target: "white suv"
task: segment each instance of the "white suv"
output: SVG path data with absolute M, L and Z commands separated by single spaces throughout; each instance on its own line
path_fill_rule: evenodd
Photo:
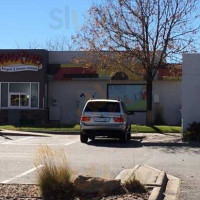
M 129 117 L 129 113 L 126 108 L 125 104 L 121 101 L 119 100 L 98 99 L 94 100 L 88 100 L 83 110 L 80 122 L 80 127 L 81 131 L 80 135 L 80 139 L 82 143 L 87 143 L 88 139 L 94 140 L 96 136 L 105 136 L 113 138 L 119 138 L 122 142 L 126 142 L 130 140 L 131 134 L 131 126 Z

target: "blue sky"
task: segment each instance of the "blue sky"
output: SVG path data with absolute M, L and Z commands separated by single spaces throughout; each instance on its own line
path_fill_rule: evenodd
M 0 28 L 0 49 L 11 49 L 20 47 L 21 48 L 26 48 L 30 42 L 33 43 L 43 44 L 47 40 L 51 38 L 55 38 L 63 36 L 69 37 L 74 34 L 76 30 L 80 27 L 84 20 L 84 16 L 94 1 L 95 0 L 0 0 Z

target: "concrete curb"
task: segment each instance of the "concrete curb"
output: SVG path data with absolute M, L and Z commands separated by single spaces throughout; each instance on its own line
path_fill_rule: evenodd
M 165 196 L 164 200 L 175 200 L 179 199 L 180 189 L 181 184 L 181 180 L 178 178 L 171 175 L 167 175 L 168 181 L 165 192 Z
M 61 132 L 57 131 L 59 132 L 55 131 L 48 131 L 50 132 L 46 131 L 36 131 L 34 132 L 33 130 L 33 133 L 42 133 L 46 134 L 61 135 L 80 135 L 80 131 L 71 131 Z
M 163 171 L 156 169 L 147 165 L 137 165 L 132 169 L 125 169 L 123 170 L 117 175 L 115 179 L 120 179 L 122 184 L 123 184 L 131 177 L 132 177 L 135 172 L 141 167 L 144 167 L 140 169 L 144 169 L 145 167 L 145 171 L 149 171 L 151 175 L 152 177 L 156 176 L 156 179 L 154 184 L 144 184 L 146 188 L 153 188 L 153 189 L 148 200 L 178 200 L 178 198 L 180 191 L 180 183 L 181 183 L 180 179 L 173 176 L 167 174 Z M 154 171 L 155 174 L 152 175 L 152 171 Z
M 162 188 L 160 187 L 154 187 L 148 200 L 162 200 L 163 198 Z
M 124 184 L 127 180 L 128 182 L 128 180 L 134 173 L 141 165 L 137 165 L 132 169 L 125 169 L 120 172 L 115 178 L 116 179 L 121 180 L 121 183 Z
M 80 133 L 79 131 L 75 131 L 63 132 L 53 132 L 37 131 L 38 132 L 34 131 L 36 132 L 21 131 L 11 130 L 1 129 L 0 132 L 2 132 L 3 135 L 9 135 L 24 136 L 44 136 L 59 135 L 79 135 Z

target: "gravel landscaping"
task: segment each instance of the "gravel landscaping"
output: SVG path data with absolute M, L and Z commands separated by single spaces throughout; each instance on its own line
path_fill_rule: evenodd
M 0 200 L 36 200 L 40 199 L 43 200 L 43 198 L 41 196 L 38 186 L 34 185 L 10 184 L 0 184 Z M 101 199 L 103 200 L 148 200 L 150 193 L 150 192 L 145 193 L 147 194 L 128 194 L 112 196 L 104 198 Z M 86 198 L 80 197 L 82 198 L 76 197 L 75 200 L 87 200 L 91 198 L 85 197 Z M 95 198 L 96 200 L 99 198 Z
M 129 194 L 121 195 L 113 196 L 101 199 L 104 200 L 148 200 L 148 199 L 150 195 L 150 193 L 145 193 L 147 194 Z

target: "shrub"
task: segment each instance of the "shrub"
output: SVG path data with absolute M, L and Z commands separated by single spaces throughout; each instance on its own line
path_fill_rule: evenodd
M 146 188 L 144 186 L 140 181 L 135 178 L 135 176 L 132 176 L 129 180 L 125 182 L 125 185 L 124 185 L 126 189 L 130 192 L 140 193 L 144 193 L 146 192 Z
M 71 181 L 71 173 L 69 168 L 67 164 L 67 160 L 64 151 L 58 150 L 57 151 L 53 150 L 47 146 L 43 147 L 40 147 L 37 152 L 34 161 L 34 163 L 37 168 L 37 181 L 42 194 L 44 198 L 44 199 L 53 200 L 63 200 L 70 199 L 73 197 L 74 189 L 73 184 Z M 42 166 L 41 165 L 43 166 L 39 168 L 38 166 Z
M 192 141 L 196 141 L 200 142 L 200 123 L 194 122 L 193 122 L 187 130 L 183 135 L 183 139 L 185 140 Z

